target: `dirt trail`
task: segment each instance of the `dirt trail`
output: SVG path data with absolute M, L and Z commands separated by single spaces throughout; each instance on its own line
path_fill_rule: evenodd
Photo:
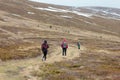
M 58 47 L 55 51 L 55 52 L 50 55 L 49 54 L 50 58 L 47 58 L 49 59 L 45 62 L 49 63 L 53 63 L 57 61 L 61 61 L 75 58 L 75 57 L 79 57 L 80 55 L 80 51 L 81 53 L 84 49 L 85 51 L 85 47 L 83 47 L 82 45 L 81 50 L 77 49 L 77 47 L 71 45 L 67 50 L 67 56 L 62 56 L 62 50 Z
M 29 77 L 29 78 L 26 79 L 31 80 L 36 80 L 36 78 L 35 78 L 31 76 L 30 77 L 30 72 L 33 70 L 37 70 L 39 67 L 39 65 L 46 63 L 53 63 L 59 61 L 67 60 L 72 59 L 76 57 L 79 57 L 81 52 L 83 52 L 85 49 L 84 45 L 83 47 L 82 45 L 81 50 L 78 50 L 77 47 L 76 47 L 72 45 L 68 48 L 67 54 L 68 55 L 63 57 L 62 55 L 62 51 L 60 47 L 56 47 L 56 48 L 53 53 L 49 54 L 48 53 L 47 59 L 48 60 L 43 62 L 41 59 L 41 56 L 39 56 L 36 58 L 27 59 L 21 60 L 13 60 L 6 62 L 1 62 L 0 67 L 0 80 L 24 80 L 24 76 Z

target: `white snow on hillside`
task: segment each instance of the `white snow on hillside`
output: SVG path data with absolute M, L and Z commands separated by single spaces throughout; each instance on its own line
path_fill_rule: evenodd
M 29 14 L 36 14 L 33 12 L 26 12 Z
M 112 9 L 100 9 L 88 7 L 85 9 L 88 9 L 92 11 L 91 14 L 95 15 L 93 16 L 103 17 L 101 18 L 111 19 L 120 20 L 120 14 L 118 14 L 118 13 L 113 11 L 112 13 Z
M 71 13 L 75 14 L 86 17 L 91 17 L 92 15 L 93 14 L 84 13 L 77 11 L 73 11 L 75 10 L 71 11 L 66 9 L 65 11 L 65 9 L 53 8 L 54 7 L 42 8 L 36 7 L 34 8 L 46 11 L 58 12 L 65 13 Z
M 16 14 L 12 14 L 12 15 L 18 17 L 22 17 L 20 15 Z
M 61 15 L 61 17 L 66 18 L 73 18 L 70 16 Z
M 85 7 L 82 9 L 88 9 L 88 12 L 84 11 L 86 12 L 81 12 L 80 8 L 72 7 L 71 7 L 68 9 L 54 8 L 56 7 L 47 6 L 49 7 L 31 7 L 33 8 L 45 11 L 49 11 L 59 13 L 70 13 L 85 17 L 90 18 L 92 18 L 92 16 L 96 16 L 100 17 L 98 16 L 102 17 L 103 16 L 105 18 L 109 19 L 113 19 L 120 20 L 120 16 L 119 12 L 111 10 L 113 9 L 111 8 L 106 8 L 102 7 L 104 8 L 100 7 Z M 60 16 L 65 18 L 69 18 L 71 17 L 65 16 Z M 29 1 L 33 1 L 35 0 L 31 0 Z
M 78 15 L 80 15 L 86 17 L 91 17 L 92 15 L 93 14 L 83 13 L 76 11 L 71 12 Z
M 112 17 L 101 16 L 99 15 L 95 15 L 96 17 L 100 17 L 105 19 L 109 19 L 120 20 L 120 19 Z
M 111 12 L 108 10 L 101 11 L 103 10 L 100 11 L 103 12 L 105 14 L 110 14 L 114 16 L 120 16 L 120 14 L 114 13 L 116 12 Z
M 65 13 L 70 12 L 70 11 L 62 9 L 54 8 L 53 7 L 43 8 L 36 7 L 36 9 L 38 9 L 48 11 L 57 12 L 61 12 Z
M 120 14 L 114 13 L 110 13 L 113 15 L 120 16 Z

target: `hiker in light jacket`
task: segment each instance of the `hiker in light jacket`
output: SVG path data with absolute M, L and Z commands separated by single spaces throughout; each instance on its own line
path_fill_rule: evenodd
M 66 56 L 66 52 L 67 52 L 68 45 L 66 41 L 66 39 L 64 39 L 61 45 L 63 53 L 62 51 L 62 55 L 65 56 Z

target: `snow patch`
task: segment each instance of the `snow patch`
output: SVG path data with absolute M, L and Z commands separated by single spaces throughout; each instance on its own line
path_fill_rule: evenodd
M 97 25 L 96 23 L 89 22 L 87 21 L 83 21 L 88 24 Z
M 12 14 L 13 16 L 22 17 L 20 15 L 16 14 Z
M 64 12 L 65 13 L 70 12 L 70 11 L 62 9 L 61 9 L 50 7 L 46 8 L 35 8 L 38 9 L 47 11 L 58 12 Z
M 120 19 L 112 17 L 108 17 L 97 15 L 94 16 L 99 17 L 106 19 L 109 19 L 120 20 Z
M 74 14 L 80 15 L 86 17 L 91 17 L 92 15 L 93 14 L 83 13 L 77 11 L 73 11 Z
M 61 15 L 61 17 L 66 18 L 73 18 L 70 16 Z
M 29 14 L 36 14 L 33 12 L 26 12 Z
M 114 13 L 110 13 L 113 15 L 120 16 L 120 14 Z
M 78 14 L 76 15 L 87 17 L 91 17 L 92 15 L 93 14 L 84 13 L 77 11 L 73 10 L 75 11 L 73 11 L 62 9 L 52 7 L 44 8 L 34 7 L 37 9 L 48 11 L 56 12 L 69 13 Z
M 94 11 L 94 13 L 101 11 L 100 10 L 88 7 L 85 8 L 93 11 Z
M 112 12 L 112 9 L 99 9 L 88 7 L 85 9 L 89 9 L 93 11 L 92 14 L 96 16 L 108 19 L 120 20 L 120 14 L 116 13 L 117 12 Z M 98 15 L 97 16 L 97 14 L 98 14 Z

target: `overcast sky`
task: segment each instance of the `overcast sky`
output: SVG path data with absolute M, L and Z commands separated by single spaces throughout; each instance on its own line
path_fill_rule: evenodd
M 108 7 L 120 8 L 120 0 L 33 0 L 31 1 L 36 1 L 45 3 L 49 3 L 61 5 L 74 6 L 78 7 L 85 6 L 95 6 Z

